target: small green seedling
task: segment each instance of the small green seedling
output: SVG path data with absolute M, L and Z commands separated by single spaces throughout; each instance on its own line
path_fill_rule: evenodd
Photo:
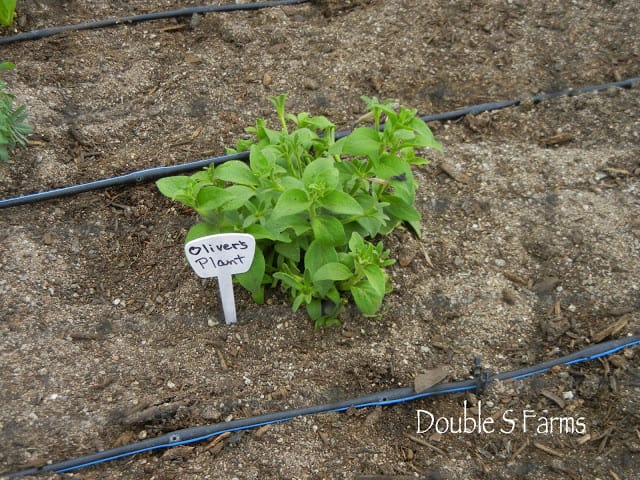
M 25 105 L 14 106 L 15 96 L 6 90 L 7 85 L 4 81 L 0 80 L 0 160 L 7 161 L 9 157 L 9 152 L 17 145 L 25 146 L 27 142 L 27 136 L 32 132 L 32 128 L 26 123 L 27 114 Z M 9 62 L 4 62 L 0 64 L 0 71 L 14 68 L 16 66 Z
M 14 13 L 16 5 L 16 0 L 0 0 L 0 25 L 11 25 L 13 22 Z
M 413 111 L 401 106 L 398 110 L 376 98 L 362 97 L 373 117 L 374 128 L 359 127 L 337 141 L 335 137 L 335 126 L 327 118 L 303 113 L 296 115 L 285 113 L 285 95 L 271 98 L 280 122 L 279 130 L 271 130 L 263 118 L 247 130 L 255 138 L 239 141 L 234 151 L 249 151 L 249 163 L 230 161 L 218 166 L 211 166 L 191 176 L 168 177 L 158 181 L 157 186 L 163 194 L 194 209 L 203 220 L 189 230 L 186 241 L 214 234 L 233 232 L 251 234 L 257 242 L 254 260 L 250 270 L 234 277 L 248 291 L 256 302 L 263 303 L 265 286 L 281 287 L 290 294 L 294 311 L 304 306 L 317 327 L 327 327 L 339 323 L 338 316 L 344 304 L 352 299 L 364 315 L 373 316 L 380 310 L 384 295 L 392 289 L 385 267 L 395 263 L 381 242 L 374 244 L 370 240 L 389 233 L 401 223 L 407 223 L 420 237 L 420 215 L 414 206 L 417 185 L 411 167 L 428 161 L 416 155 L 416 148 L 441 149 L 428 127 Z

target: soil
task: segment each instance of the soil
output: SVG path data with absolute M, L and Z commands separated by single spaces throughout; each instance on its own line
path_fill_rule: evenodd
M 153 184 L 119 187 L 0 211 L 0 385 L 0 473 L 83 455 L 178 429 L 312 405 L 413 384 L 416 374 L 445 364 L 451 380 L 468 379 L 475 355 L 494 373 L 515 369 L 640 331 L 640 97 L 637 85 L 515 107 L 431 126 L 445 153 L 426 152 L 433 162 L 416 170 L 424 235 L 419 241 L 402 228 L 383 240 L 399 263 L 390 268 L 394 286 L 377 318 L 365 318 L 348 308 L 340 327 L 316 331 L 303 313 L 294 314 L 282 293 L 270 291 L 265 305 L 256 305 L 237 287 L 238 325 L 222 323 L 216 282 L 198 280 L 182 257 L 183 238 L 196 215 L 160 195 Z M 164 165 L 172 165 L 224 153 L 259 116 L 275 121 L 267 96 L 287 91 L 289 111 L 324 114 L 345 130 L 365 111 L 360 95 L 390 98 L 425 114 L 638 76 L 640 71 L 640 4 L 636 1 L 478 1 L 354 0 L 328 1 L 249 12 L 223 13 L 77 32 L 2 47 L 2 59 L 17 62 L 17 70 L 3 74 L 20 101 L 28 104 L 32 142 L 0 167 L 0 197 L 5 198 Z M 66 478 L 381 479 L 407 478 L 578 479 L 634 479 L 640 469 L 640 354 L 631 348 L 607 358 L 492 387 L 482 396 L 459 393 L 381 408 L 303 418 L 209 443 L 142 454 L 65 474 Z M 18 3 L 19 31 L 187 6 L 199 2 L 148 1 L 24 0 Z M 464 404 L 507 429 L 506 417 L 517 421 L 512 433 L 417 432 L 418 410 L 453 419 L 462 416 Z M 564 428 L 540 428 L 550 418 L 565 419 Z

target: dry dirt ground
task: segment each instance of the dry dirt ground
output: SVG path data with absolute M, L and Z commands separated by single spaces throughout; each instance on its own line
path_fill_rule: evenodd
M 216 282 L 197 280 L 182 257 L 183 238 L 195 215 L 161 196 L 152 184 L 116 188 L 0 211 L 0 473 L 83 455 L 178 429 L 310 405 L 413 384 L 415 373 L 445 364 L 452 380 L 467 379 L 476 354 L 495 372 L 518 369 L 595 343 L 640 331 L 640 86 L 525 105 L 431 126 L 445 153 L 429 153 L 433 163 L 416 171 L 425 235 L 420 242 L 401 230 L 382 240 L 400 262 L 390 268 L 395 286 L 378 318 L 365 318 L 348 309 L 340 327 L 316 332 L 303 314 L 293 314 L 281 293 L 271 291 L 266 305 L 257 306 L 238 288 L 238 325 L 221 324 Z M 80 32 L 0 47 L 0 57 L 19 66 L 3 76 L 30 112 L 31 144 L 0 166 L 0 197 L 5 198 L 161 165 L 170 165 L 220 154 L 258 117 L 274 118 L 267 96 L 287 91 L 290 110 L 325 114 L 344 129 L 364 112 L 361 94 L 393 99 L 427 114 L 479 103 L 614 81 L 640 75 L 640 4 L 636 1 L 480 1 L 352 0 L 219 14 Z M 385 408 L 304 418 L 231 437 L 214 446 L 205 442 L 181 449 L 142 454 L 65 475 L 76 479 L 264 479 L 417 479 L 634 479 L 640 469 L 640 351 L 631 349 L 608 358 L 493 387 L 481 398 L 484 416 L 513 415 L 518 421 L 513 433 L 417 433 L 417 409 L 428 410 L 438 417 L 461 417 L 465 400 L 473 407 L 478 398 L 468 394 L 448 395 Z M 198 2 L 149 1 L 23 0 L 18 3 L 18 31 L 179 7 Z M 552 417 L 584 421 L 586 432 L 536 431 L 539 422 Z M 537 416 L 525 426 L 521 420 L 525 409 Z

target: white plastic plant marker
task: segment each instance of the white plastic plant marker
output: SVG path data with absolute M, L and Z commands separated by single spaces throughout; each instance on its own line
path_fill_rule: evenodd
M 255 239 L 252 235 L 241 233 L 226 233 L 202 237 L 188 242 L 185 246 L 185 254 L 192 268 L 199 277 L 204 278 L 218 277 L 220 295 L 226 324 L 237 323 L 232 277 L 233 274 L 243 273 L 249 270 L 254 258 L 256 243 Z

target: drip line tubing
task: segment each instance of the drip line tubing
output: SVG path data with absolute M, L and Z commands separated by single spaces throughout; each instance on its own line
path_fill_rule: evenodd
M 211 164 L 220 164 L 230 160 L 247 160 L 250 154 L 246 151 L 237 153 L 208 158 L 177 165 L 149 168 L 122 175 L 71 186 L 63 187 L 47 191 L 34 193 L 7 199 L 0 199 L 0 209 L 68 196 L 115 186 L 133 185 L 139 183 L 153 181 L 166 176 L 184 174 L 207 166 Z M 421 116 L 422 120 L 426 122 L 456 120 L 467 115 L 477 115 L 484 112 L 494 111 L 522 104 L 524 100 L 514 99 L 510 100 L 478 104 L 443 113 Z M 581 94 L 601 91 L 612 88 L 623 88 L 630 89 L 636 83 L 640 81 L 640 77 L 635 77 L 616 82 L 601 84 L 537 95 L 529 98 L 534 104 L 564 96 L 572 97 Z M 336 140 L 350 134 L 350 130 L 336 132 Z
M 640 334 L 596 344 L 568 355 L 527 367 L 494 375 L 478 375 L 473 379 L 456 382 L 438 384 L 418 393 L 411 387 L 400 388 L 381 392 L 333 403 L 282 411 L 249 418 L 234 420 L 222 423 L 179 430 L 154 438 L 88 455 L 43 466 L 1 475 L 0 478 L 13 478 L 50 472 L 63 473 L 144 452 L 189 444 L 202 441 L 224 433 L 258 428 L 265 425 L 280 423 L 299 417 L 371 407 L 386 406 L 433 396 L 473 390 L 482 390 L 494 380 L 504 381 L 517 380 L 544 373 L 556 366 L 570 365 L 593 360 L 613 354 L 623 349 L 640 344 Z
M 209 158 L 183 164 L 171 166 L 155 167 L 105 179 L 85 183 L 22 196 L 13 198 L 0 200 L 0 208 L 5 208 L 48 200 L 106 188 L 116 186 L 132 185 L 155 180 L 167 176 L 180 174 L 206 167 L 212 164 L 217 165 L 232 160 L 248 160 L 248 152 L 240 152 L 238 153 Z
M 274 0 L 272 1 L 250 3 L 196 6 L 161 12 L 156 12 L 102 20 L 77 24 L 35 30 L 4 37 L 0 37 L 0 44 L 8 44 L 23 41 L 34 40 L 67 32 L 102 28 L 115 26 L 123 24 L 130 24 L 163 19 L 190 16 L 194 14 L 201 14 L 215 12 L 224 12 L 244 10 L 256 10 L 271 7 L 308 3 L 311 0 Z

